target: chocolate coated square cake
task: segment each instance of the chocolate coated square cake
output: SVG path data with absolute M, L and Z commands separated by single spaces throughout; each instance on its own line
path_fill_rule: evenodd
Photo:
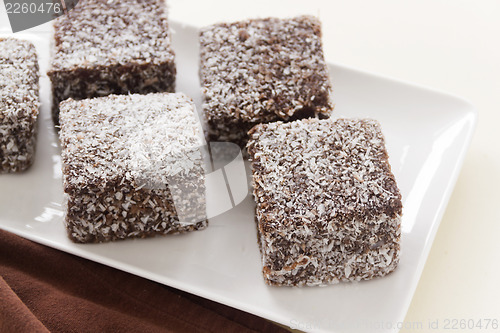
M 133 237 L 145 237 L 160 234 L 170 234 L 202 229 L 207 226 L 205 201 L 204 164 L 201 150 L 204 140 L 202 130 L 196 115 L 195 107 L 191 99 L 180 93 L 154 93 L 145 95 L 113 95 L 91 99 L 77 100 L 67 99 L 60 104 L 60 134 L 62 152 L 63 184 L 67 200 L 67 210 L 65 221 L 69 237 L 76 242 L 100 242 Z
M 30 42 L 11 38 L 0 38 L 0 173 L 25 171 L 34 161 L 37 136 L 37 122 L 40 104 L 39 99 L 39 67 L 35 48 Z
M 161 0 L 80 0 L 75 8 L 55 20 L 55 48 L 51 68 L 48 74 L 52 82 L 53 96 L 53 119 L 58 124 L 58 104 L 67 98 L 80 99 L 116 94 L 164 92 L 173 92 L 175 88 L 175 73 L 174 54 L 172 50 L 165 1 Z
M 207 126 L 209 141 L 230 141 L 244 146 L 248 137 L 247 132 L 256 124 L 281 120 L 285 121 L 318 116 L 328 117 L 333 107 L 331 100 L 331 86 L 327 65 L 324 59 L 321 37 L 321 28 L 319 20 L 311 16 L 302 16 L 294 18 L 286 19 L 269 18 L 217 24 L 203 28 L 200 33 L 200 75 L 203 99 L 203 110 Z
M 271 285 L 299 286 L 304 285 L 324 285 L 344 281 L 365 280 L 385 275 L 394 270 L 399 262 L 402 206 L 400 193 L 389 163 L 383 135 L 377 121 L 366 119 L 307 119 L 287 123 L 279 122 L 257 125 L 250 132 L 248 150 L 252 165 L 257 227 L 265 282 Z

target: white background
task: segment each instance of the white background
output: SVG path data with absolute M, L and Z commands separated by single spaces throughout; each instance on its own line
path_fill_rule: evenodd
M 425 85 L 465 97 L 477 107 L 479 118 L 476 131 L 455 189 L 437 234 L 420 282 L 403 326 L 410 326 L 414 323 L 423 323 L 425 329 L 429 322 L 439 322 L 440 331 L 449 331 L 443 329 L 446 320 L 495 319 L 500 320 L 500 289 L 498 285 L 500 273 L 500 212 L 500 196 L 498 188 L 500 184 L 500 132 L 499 127 L 500 117 L 500 1 L 492 0 L 471 1 L 443 0 L 399 1 L 393 0 L 363 1 L 316 0 L 300 1 L 245 1 L 215 0 L 207 1 L 169 0 L 170 18 L 198 26 L 247 18 L 272 16 L 283 17 L 305 14 L 318 15 L 323 24 L 323 38 L 326 58 L 330 62 L 340 63 L 361 69 Z M 3 8 L 0 12 L 0 21 L 7 20 Z

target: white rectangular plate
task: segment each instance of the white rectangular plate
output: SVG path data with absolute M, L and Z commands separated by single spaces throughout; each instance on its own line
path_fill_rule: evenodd
M 340 116 L 375 118 L 382 124 L 393 170 L 403 195 L 404 209 L 401 262 L 395 272 L 386 277 L 360 283 L 343 283 L 326 287 L 285 288 L 271 287 L 264 284 L 261 274 L 260 254 L 257 246 L 253 200 L 250 195 L 241 203 L 230 211 L 211 219 L 207 230 L 181 235 L 89 245 L 74 244 L 67 237 L 63 223 L 62 190 L 59 149 L 50 114 L 50 86 L 46 75 L 41 80 L 42 107 L 36 161 L 28 172 L 15 175 L 0 175 L 0 227 L 34 241 L 180 289 L 269 319 L 297 329 L 315 332 L 369 332 L 376 328 L 381 331 L 397 331 L 398 322 L 403 321 L 420 276 L 438 226 L 459 172 L 475 124 L 476 112 L 468 102 L 454 96 L 411 84 L 370 74 L 335 64 L 329 64 L 334 87 L 335 113 Z M 198 77 L 198 29 L 174 23 L 174 45 L 178 69 L 177 90 L 192 95 L 199 109 L 201 100 Z M 51 33 L 42 31 L 14 35 L 33 41 L 39 52 L 42 74 L 48 67 Z

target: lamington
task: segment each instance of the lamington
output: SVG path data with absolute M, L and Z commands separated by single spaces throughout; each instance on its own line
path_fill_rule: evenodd
M 256 125 L 250 132 L 248 148 L 252 168 L 257 227 L 265 282 L 270 285 L 283 286 L 326 285 L 346 281 L 366 280 L 385 275 L 394 270 L 399 262 L 402 208 L 401 195 L 390 166 L 381 127 L 377 121 L 368 119 L 330 119 L 325 120 L 313 119 L 299 120 L 287 123 L 279 122 Z
M 236 143 L 243 147 L 248 139 L 247 132 L 256 124 L 277 121 L 290 121 L 296 119 L 320 116 L 327 119 L 333 108 L 331 95 L 332 89 L 327 66 L 324 59 L 321 36 L 321 25 L 317 18 L 310 16 L 301 16 L 287 19 L 270 18 L 249 20 L 232 23 L 220 23 L 203 28 L 200 33 L 200 77 L 203 100 L 203 111 L 207 129 L 207 138 L 211 141 L 228 141 Z
M 0 38 L 0 173 L 22 172 L 34 163 L 37 137 L 37 122 L 40 104 L 39 97 L 39 67 L 35 48 L 30 42 L 13 38 Z
M 161 234 L 171 234 L 203 229 L 207 226 L 206 216 L 204 162 L 201 148 L 204 143 L 203 132 L 191 99 L 182 93 L 152 93 L 150 94 L 112 95 L 90 99 L 78 100 L 68 99 L 60 103 L 60 133 L 63 181 L 67 209 L 65 222 L 69 236 L 73 241 L 83 243 L 108 241 L 127 238 L 146 237 Z
M 47 73 L 52 82 L 53 100 L 53 119 L 58 125 L 58 107 L 60 102 L 68 98 L 80 99 L 104 96 L 112 94 L 163 92 L 174 92 L 176 71 L 167 16 L 165 0 L 80 0 L 74 8 L 54 21 L 54 51 L 51 68 Z

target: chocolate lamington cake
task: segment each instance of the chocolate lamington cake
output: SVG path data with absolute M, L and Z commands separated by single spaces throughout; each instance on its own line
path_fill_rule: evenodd
M 40 104 L 39 99 L 39 67 L 35 48 L 30 42 L 11 38 L 0 38 L 0 173 L 24 171 L 33 163 L 35 156 L 37 125 Z
M 400 193 L 390 167 L 383 137 L 379 124 L 375 120 L 337 119 L 307 119 L 286 123 L 280 122 L 258 125 L 251 130 L 248 150 L 252 164 L 258 238 L 261 250 L 264 278 L 267 284 L 281 286 L 324 285 L 345 281 L 364 280 L 385 275 L 394 270 L 399 262 L 402 206 Z
M 256 124 L 280 120 L 284 121 L 319 116 L 328 117 L 333 107 L 331 100 L 331 85 L 322 47 L 320 22 L 315 18 L 308 15 L 289 19 L 268 18 L 243 21 L 229 24 L 223 23 L 203 28 L 200 33 L 200 72 L 203 100 L 203 110 L 207 124 L 208 140 L 213 141 L 229 141 L 244 145 L 248 137 L 247 132 Z
M 55 20 L 55 48 L 51 68 L 48 74 L 52 82 L 53 98 L 53 110 L 54 122 L 58 123 L 58 108 L 59 102 L 68 98 L 81 99 L 117 94 L 161 92 L 173 92 L 175 88 L 175 73 L 174 54 L 172 50 L 165 1 L 161 0 L 80 0 L 75 8 Z
M 132 237 L 145 237 L 160 234 L 169 234 L 202 229 L 207 226 L 205 200 L 204 168 L 203 157 L 200 148 L 203 144 L 203 135 L 192 100 L 181 93 L 153 93 L 145 95 L 113 95 L 91 99 L 78 100 L 68 99 L 60 103 L 60 135 L 62 151 L 63 183 L 67 201 L 67 212 L 65 220 L 69 236 L 74 242 L 101 242 Z

